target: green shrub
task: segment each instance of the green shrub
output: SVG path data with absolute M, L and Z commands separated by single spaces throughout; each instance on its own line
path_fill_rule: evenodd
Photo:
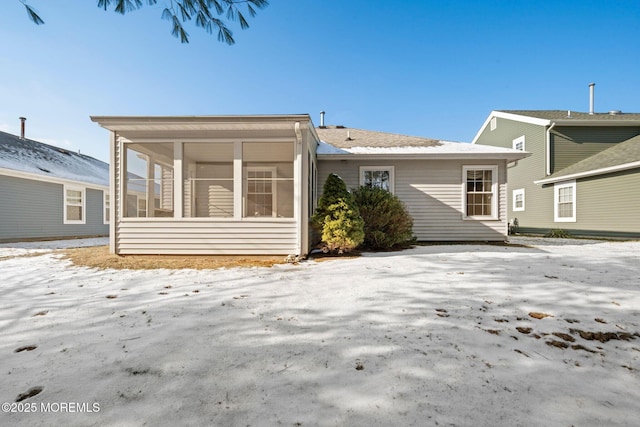
M 552 229 L 544 235 L 544 237 L 553 238 L 567 238 L 571 237 L 570 233 L 562 229 Z
M 364 247 L 381 250 L 408 246 L 415 242 L 415 237 L 412 232 L 413 220 L 403 203 L 393 194 L 381 188 L 362 186 L 353 193 L 360 215 L 364 221 Z
M 354 203 L 352 194 L 348 190 L 343 180 L 336 174 L 332 173 L 327 178 L 324 184 L 322 195 L 318 201 L 318 205 L 314 214 L 311 219 L 312 224 L 320 233 L 322 230 L 325 218 L 329 214 L 328 210 L 330 206 L 342 200 L 346 202 L 350 207 Z
M 322 231 L 322 240 L 327 250 L 331 252 L 344 253 L 354 249 L 360 245 L 364 239 L 364 223 L 355 206 L 349 206 L 344 200 L 340 200 L 327 208 L 327 214 L 324 221 Z
M 326 250 L 340 253 L 347 252 L 357 247 L 362 243 L 364 236 L 364 224 L 360 216 L 352 194 L 348 191 L 345 183 L 337 174 L 330 174 L 323 187 L 323 192 L 315 212 L 311 219 L 311 223 L 315 230 L 320 234 Z

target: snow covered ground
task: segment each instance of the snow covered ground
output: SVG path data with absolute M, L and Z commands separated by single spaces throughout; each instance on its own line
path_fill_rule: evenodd
M 397 253 L 370 253 L 358 258 L 250 269 L 118 271 L 73 267 L 54 250 L 61 242 L 0 245 L 0 402 L 4 402 L 0 425 L 24 426 L 53 425 L 85 426 L 192 425 L 249 426 L 431 426 L 633 426 L 640 420 L 640 305 L 639 268 L 640 242 L 610 242 L 579 240 L 515 239 L 530 247 L 474 245 L 423 246 Z

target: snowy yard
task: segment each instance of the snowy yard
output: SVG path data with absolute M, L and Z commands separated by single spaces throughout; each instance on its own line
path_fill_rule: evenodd
M 0 425 L 136 426 L 140 425 L 301 426 L 637 426 L 640 415 L 640 242 L 522 239 L 513 240 L 530 247 L 474 245 L 424 246 L 397 253 L 366 254 L 359 258 L 250 269 L 118 271 L 74 267 L 49 248 L 56 244 L 0 244 L 0 402 L 8 402 L 0 416 Z

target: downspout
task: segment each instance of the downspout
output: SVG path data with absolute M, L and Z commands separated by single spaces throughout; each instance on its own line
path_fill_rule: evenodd
M 294 170 L 294 216 L 296 219 L 298 229 L 296 235 L 296 255 L 303 255 L 303 233 L 307 233 L 303 226 L 302 209 L 302 196 L 301 192 L 303 187 L 302 184 L 302 134 L 300 128 L 300 122 L 295 122 L 294 129 L 296 137 L 295 152 L 295 164 L 296 166 Z
M 550 134 L 556 123 L 554 122 L 547 128 L 546 133 L 546 157 L 545 161 L 546 165 L 546 176 L 549 176 L 551 173 L 550 168 L 551 170 L 551 164 L 550 166 L 551 161 L 550 146 L 551 146 L 550 139 Z

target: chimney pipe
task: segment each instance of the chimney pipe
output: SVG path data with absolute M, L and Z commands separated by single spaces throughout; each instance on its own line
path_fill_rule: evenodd
M 594 91 L 595 83 L 591 83 L 589 84 L 590 92 L 590 105 L 589 114 L 592 115 L 594 114 Z
M 21 122 L 21 132 L 20 137 L 21 139 L 25 139 L 25 124 L 26 118 L 24 117 L 19 117 L 19 118 Z
M 325 116 L 325 112 L 323 111 L 321 111 L 320 114 L 320 128 L 325 127 L 324 116 Z

